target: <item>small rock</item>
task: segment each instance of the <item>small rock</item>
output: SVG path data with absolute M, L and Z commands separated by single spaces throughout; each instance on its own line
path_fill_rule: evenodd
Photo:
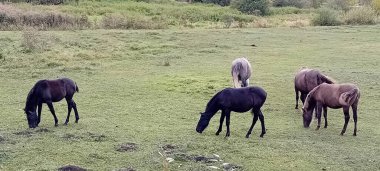
M 217 162 L 219 161 L 216 159 L 208 159 L 207 158 L 206 163 L 210 163 Z
M 218 167 L 214 166 L 208 166 L 209 168 L 214 169 L 220 169 Z
M 220 158 L 220 156 L 216 154 L 213 154 L 214 157 L 219 160 Z
M 170 163 L 174 161 L 174 159 L 169 157 L 165 159 Z

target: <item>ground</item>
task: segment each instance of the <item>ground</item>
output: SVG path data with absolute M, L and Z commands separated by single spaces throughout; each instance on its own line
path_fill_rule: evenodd
M 209 29 L 131 31 L 119 30 L 101 30 L 26 32 L 0 32 L 0 119 L 0 170 L 54 170 L 68 164 L 95 170 L 110 170 L 124 168 L 132 168 L 138 170 L 162 170 L 165 164 L 163 155 L 175 159 L 169 165 L 170 170 L 207 170 L 209 165 L 220 167 L 223 162 L 235 164 L 241 170 L 380 170 L 380 129 L 378 121 L 380 62 L 380 26 L 359 26 L 355 27 L 327 27 L 248 29 Z M 303 66 L 316 68 L 342 83 L 348 82 L 357 84 L 361 92 L 358 115 L 358 136 L 354 137 L 352 116 L 344 136 L 339 135 L 344 123 L 342 110 L 328 109 L 329 128 L 317 130 L 315 120 L 309 129 L 303 128 L 301 110 L 295 110 L 295 99 L 293 80 L 295 72 Z M 264 88 L 269 93 L 263 109 L 268 134 L 260 138 L 260 123 L 256 125 L 250 139 L 244 138 L 252 120 L 251 113 L 231 113 L 231 137 L 225 139 L 225 126 L 220 136 L 215 136 L 220 113 L 216 114 L 203 134 L 198 134 L 194 128 L 209 99 L 219 90 L 232 86 L 230 67 L 232 60 L 245 55 L 252 64 L 253 72 L 250 83 Z M 63 125 L 68 110 L 65 101 L 54 103 L 60 126 L 54 128 L 54 121 L 46 105 L 43 106 L 42 121 L 38 129 L 29 129 L 23 110 L 27 93 L 38 79 L 53 79 L 62 76 L 70 77 L 77 82 L 80 91 L 74 96 L 81 119 L 75 124 L 73 114 L 67 127 Z M 214 154 L 219 155 L 222 161 L 208 161 Z M 32 46 L 28 45 L 26 39 L 32 39 Z

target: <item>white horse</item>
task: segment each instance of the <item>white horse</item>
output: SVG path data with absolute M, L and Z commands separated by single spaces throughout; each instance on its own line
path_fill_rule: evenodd
M 251 75 L 251 65 L 247 59 L 243 57 L 244 58 L 238 58 L 233 61 L 232 64 L 231 72 L 233 80 L 233 84 L 235 88 L 245 87 L 249 86 L 249 79 Z M 239 82 L 240 80 L 241 82 L 241 83 Z

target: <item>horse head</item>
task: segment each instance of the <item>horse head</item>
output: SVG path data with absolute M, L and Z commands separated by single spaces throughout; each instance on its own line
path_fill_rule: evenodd
M 38 119 L 36 111 L 33 111 L 25 110 L 26 115 L 28 122 L 29 128 L 36 128 L 37 126 L 37 121 Z
M 200 113 L 201 115 L 200 119 L 197 125 L 196 130 L 198 133 L 202 133 L 204 130 L 205 129 L 206 129 L 211 119 L 212 115 L 205 113 Z

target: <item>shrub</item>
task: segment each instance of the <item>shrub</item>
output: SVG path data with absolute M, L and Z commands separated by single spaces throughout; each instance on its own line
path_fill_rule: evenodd
M 326 6 L 326 7 L 337 10 L 341 10 L 348 11 L 350 7 L 350 4 L 348 0 L 328 0 Z
M 298 14 L 302 12 L 301 9 L 294 7 L 276 7 L 274 8 L 270 8 L 270 10 L 269 14 L 272 15 L 277 15 L 292 14 Z
M 26 27 L 32 27 L 43 30 L 52 28 L 63 29 L 80 28 L 78 29 L 86 28 L 90 26 L 87 16 L 84 15 L 80 16 L 72 16 L 56 12 L 31 11 L 26 11 L 7 5 L 0 5 L 0 29 L 5 30 L 11 30 L 15 29 L 20 30 Z
M 269 1 L 267 0 L 235 0 L 233 1 L 232 2 L 232 7 L 237 9 L 242 12 L 247 14 L 262 15 L 267 15 L 269 12 Z
M 113 15 L 108 15 L 102 18 L 102 27 L 108 29 L 159 29 L 166 28 L 168 24 L 161 22 L 157 21 L 153 21 L 152 19 L 146 17 L 136 16 L 125 16 L 118 14 L 111 14 Z
M 376 14 L 376 13 L 372 8 L 368 7 L 357 7 L 352 9 L 346 13 L 344 19 L 346 24 L 355 25 L 362 25 L 375 24 L 377 15 Z
M 316 16 L 312 21 L 313 25 L 326 26 L 331 26 L 340 25 L 341 23 L 341 22 L 338 18 L 338 13 L 336 11 L 329 9 L 325 8 L 323 8 L 318 11 Z
M 193 2 L 207 3 L 211 3 L 216 4 L 223 6 L 227 6 L 230 5 L 230 0 L 194 0 Z
M 309 0 L 273 0 L 273 6 L 277 7 L 281 7 L 290 6 L 301 8 L 310 7 L 311 5 L 311 1 Z
M 372 3 L 372 5 L 373 9 L 379 13 L 380 13 L 380 0 L 373 0 Z

